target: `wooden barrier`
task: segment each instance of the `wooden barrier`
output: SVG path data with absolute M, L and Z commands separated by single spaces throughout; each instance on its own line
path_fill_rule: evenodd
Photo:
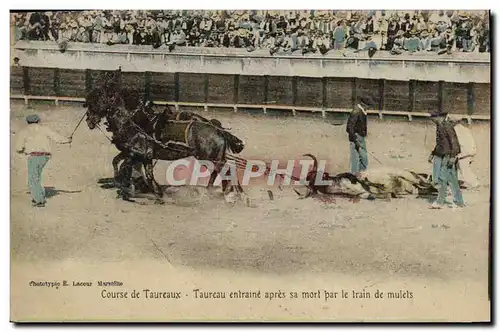
M 285 110 L 290 111 L 294 117 L 297 111 L 308 112 L 320 114 L 323 119 L 329 113 L 349 113 L 352 109 L 325 108 L 282 105 L 262 104 L 237 104 L 198 102 L 183 102 L 159 100 L 152 100 L 156 105 L 173 105 L 178 111 L 181 106 L 188 107 L 196 107 L 203 108 L 206 112 L 210 108 L 227 108 L 231 109 L 236 113 L 240 109 L 262 109 L 264 115 L 268 109 Z M 54 101 L 55 105 L 59 105 L 59 101 L 68 102 L 84 102 L 86 98 L 70 97 L 44 96 L 18 95 L 11 95 L 10 99 L 19 99 L 23 100 L 27 106 L 30 100 L 35 100 Z M 377 115 L 383 120 L 384 115 L 403 116 L 407 117 L 410 122 L 413 117 L 421 117 L 428 118 L 431 112 L 416 112 L 398 111 L 376 110 L 370 109 L 366 113 Z M 470 123 L 474 120 L 490 120 L 489 115 L 461 114 L 459 115 Z
M 168 101 L 176 106 L 189 105 L 206 109 L 210 107 L 241 109 L 262 109 L 265 114 L 269 110 L 290 110 L 294 116 L 298 112 L 319 112 L 346 112 L 353 107 L 358 96 L 367 94 L 372 96 L 376 104 L 374 111 L 381 117 L 385 115 L 403 116 L 411 120 L 412 116 L 419 117 L 434 111 L 446 109 L 450 114 L 459 114 L 472 119 L 490 119 L 491 85 L 483 83 L 452 83 L 448 82 L 402 81 L 375 79 L 316 77 L 257 76 L 239 75 L 181 73 L 129 72 L 123 71 L 121 77 L 122 83 L 157 101 Z M 30 67 L 12 67 L 11 72 L 11 94 L 17 96 L 29 96 L 29 99 L 63 101 L 65 97 L 82 99 L 92 87 L 99 72 L 94 70 L 76 70 Z

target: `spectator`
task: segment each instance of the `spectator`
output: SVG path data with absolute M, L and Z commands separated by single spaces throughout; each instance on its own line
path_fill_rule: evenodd
M 313 44 L 313 48 L 318 51 L 323 55 L 327 53 L 330 49 L 330 46 L 328 38 L 326 38 L 326 34 L 322 32 L 319 32 L 314 40 Z
M 445 54 L 443 53 L 451 54 L 455 49 L 455 38 L 453 34 L 452 35 L 452 30 L 451 28 L 447 28 L 445 32 L 443 33 L 442 34 L 440 46 L 441 50 L 437 53 L 440 54 Z
M 335 29 L 333 32 L 334 46 L 334 50 L 342 50 L 344 45 L 346 34 L 344 22 L 343 20 L 339 20 Z
M 396 35 L 399 30 L 399 25 L 395 18 L 391 18 L 391 20 L 389 24 L 388 23 L 387 36 L 386 50 L 392 50 L 394 46 L 394 42 L 396 38 Z
M 460 21 L 457 25 L 455 34 L 456 36 L 456 48 L 461 49 L 465 52 L 471 52 L 474 50 L 474 46 L 472 40 L 473 35 L 472 30 L 473 26 L 469 16 L 467 13 L 461 13 L 459 16 Z
M 331 48 L 337 50 L 348 48 L 356 51 L 365 49 L 368 35 L 377 48 L 391 51 L 395 54 L 406 51 L 413 52 L 421 50 L 450 53 L 456 50 L 467 52 L 490 52 L 489 37 L 488 12 L 440 11 L 421 11 L 389 12 L 372 10 L 356 12 L 319 10 L 313 11 L 169 11 L 145 11 L 132 10 L 126 11 L 35 12 L 18 14 L 12 14 L 13 40 L 61 40 L 112 44 L 123 43 L 146 45 L 156 48 L 166 44 L 169 48 L 184 45 L 192 47 L 229 47 L 244 48 L 250 51 L 260 48 L 293 52 L 299 48 L 304 53 L 317 52 L 325 54 Z M 397 35 L 400 30 L 404 35 Z
M 76 37 L 76 41 L 81 42 L 87 43 L 91 41 L 90 40 L 88 32 L 84 26 L 80 26 L 78 33 Z
M 429 30 L 423 30 L 420 34 L 420 47 L 422 51 L 430 51 L 431 49 L 431 37 L 428 31 Z
M 301 49 L 305 48 L 309 43 L 309 39 L 307 35 L 302 29 L 298 29 L 297 34 L 298 48 Z
M 441 46 L 442 42 L 442 36 L 439 36 L 439 34 L 437 30 L 435 30 L 430 37 L 430 51 L 432 52 L 436 52 L 440 51 Z
M 100 11 L 96 17 L 95 17 L 92 28 L 93 32 L 92 37 L 92 42 L 96 43 L 100 43 L 103 38 L 104 20 L 104 14 Z
M 375 54 L 378 49 L 378 47 L 376 43 L 372 40 L 372 35 L 371 33 L 365 36 L 366 39 L 363 42 L 363 47 L 354 50 L 353 53 L 365 52 L 365 50 L 370 58 Z M 345 52 L 344 55 L 345 57 Z
M 411 53 L 409 54 L 422 50 L 421 46 L 422 46 L 421 42 L 417 35 L 416 27 L 409 32 L 409 37 L 405 39 L 405 50 L 406 50 Z
M 404 36 L 404 32 L 403 30 L 399 30 L 394 37 L 393 46 L 391 50 L 391 54 L 396 55 L 402 54 L 404 49 L 404 43 L 405 39 Z

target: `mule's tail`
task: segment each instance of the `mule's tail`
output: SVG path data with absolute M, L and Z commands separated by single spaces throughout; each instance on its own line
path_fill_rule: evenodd
M 311 172 L 316 172 L 317 170 L 318 163 L 317 159 L 314 155 L 310 154 L 305 154 L 302 156 L 307 156 L 311 158 L 312 160 L 313 158 L 313 170 L 312 168 Z

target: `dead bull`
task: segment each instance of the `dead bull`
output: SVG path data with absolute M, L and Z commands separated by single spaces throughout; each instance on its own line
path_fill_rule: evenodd
M 323 194 L 343 196 L 365 199 L 374 199 L 378 198 L 385 199 L 395 198 L 404 195 L 428 194 L 436 191 L 434 187 L 427 181 L 427 175 L 414 172 L 407 170 L 402 170 L 386 167 L 371 169 L 362 173 L 358 178 L 350 173 L 343 173 L 333 176 L 326 172 L 322 173 L 321 178 L 324 181 L 329 181 L 329 184 L 317 184 L 316 178 L 319 174 L 317 167 L 318 163 L 316 158 L 310 154 L 304 155 L 311 157 L 314 162 L 312 170 L 308 173 L 306 180 L 308 192 L 301 198 L 306 198 L 319 192 Z M 297 194 L 301 195 L 297 190 Z

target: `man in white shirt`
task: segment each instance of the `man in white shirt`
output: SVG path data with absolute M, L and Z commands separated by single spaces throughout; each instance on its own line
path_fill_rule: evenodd
M 65 138 L 54 132 L 48 128 L 39 124 L 40 118 L 34 114 L 26 117 L 26 121 L 29 125 L 19 132 L 16 147 L 16 152 L 26 155 L 28 159 L 28 184 L 31 194 L 33 207 L 41 207 L 45 206 L 45 191 L 41 184 L 42 170 L 51 157 L 50 140 L 54 141 L 59 144 L 66 144 L 71 143 L 71 138 Z

